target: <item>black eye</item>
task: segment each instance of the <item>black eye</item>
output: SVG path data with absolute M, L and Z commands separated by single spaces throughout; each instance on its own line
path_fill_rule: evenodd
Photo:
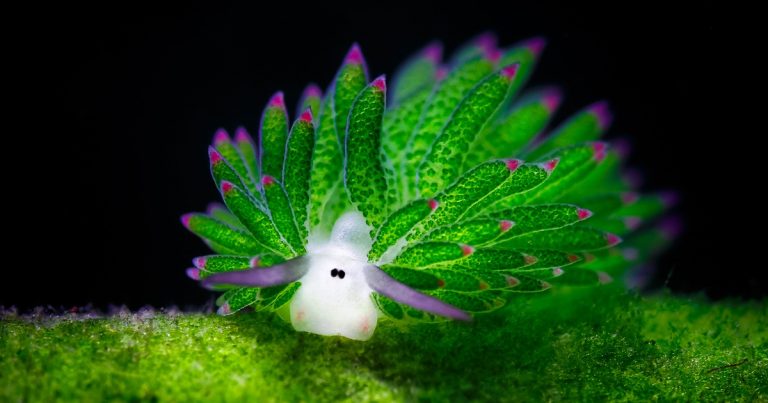
M 331 276 L 333 277 L 337 277 L 335 276 L 339 275 L 339 271 L 335 268 L 331 270 Z
M 338 276 L 341 280 L 342 279 L 345 277 L 345 272 L 343 270 L 339 270 L 338 272 Z

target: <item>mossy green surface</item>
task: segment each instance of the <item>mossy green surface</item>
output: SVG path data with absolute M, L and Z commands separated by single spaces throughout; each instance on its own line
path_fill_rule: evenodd
M 6 315 L 0 319 L 0 401 L 132 401 L 136 400 L 185 401 L 433 401 L 635 401 L 658 400 L 691 401 L 768 401 L 768 306 L 767 302 L 713 302 L 669 296 L 640 297 L 618 293 L 608 286 L 597 290 L 564 290 L 513 299 L 507 308 L 481 317 L 471 324 L 455 323 L 401 327 L 392 322 L 382 321 L 370 342 L 361 342 L 296 332 L 272 313 L 250 313 L 224 317 L 208 314 L 118 315 L 101 319 L 84 319 L 71 316 L 32 319 Z

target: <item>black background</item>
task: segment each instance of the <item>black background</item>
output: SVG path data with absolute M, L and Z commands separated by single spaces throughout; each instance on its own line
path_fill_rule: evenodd
M 722 117 L 714 105 L 721 82 L 714 79 L 712 58 L 723 50 L 713 7 L 705 3 L 679 10 L 640 6 L 621 9 L 578 6 L 482 6 L 478 3 L 455 9 L 377 5 L 337 8 L 308 8 L 293 3 L 283 10 L 270 10 L 254 5 L 223 5 L 184 9 L 130 8 L 69 8 L 42 18 L 17 35 L 19 70 L 10 83 L 20 87 L 19 104 L 30 106 L 21 131 L 9 135 L 22 143 L 13 153 L 28 164 L 11 164 L 16 190 L 9 193 L 7 233 L 14 235 L 10 251 L 22 255 L 22 265 L 4 265 L 0 305 L 21 307 L 126 304 L 133 309 L 143 305 L 203 305 L 211 296 L 183 275 L 192 257 L 208 253 L 204 245 L 180 226 L 178 217 L 184 212 L 201 210 L 218 195 L 208 173 L 206 149 L 215 128 L 243 125 L 255 132 L 262 107 L 275 90 L 284 90 L 289 105 L 295 104 L 302 88 L 311 81 L 327 85 L 352 41 L 362 45 L 372 76 L 393 72 L 399 62 L 435 37 L 442 40 L 449 52 L 477 33 L 492 29 L 505 45 L 533 35 L 545 35 L 550 42 L 531 84 L 560 84 L 567 94 L 560 118 L 597 99 L 609 99 L 616 114 L 612 134 L 630 138 L 635 146 L 631 162 L 645 173 L 647 189 L 678 189 L 683 199 L 677 211 L 687 227 L 674 247 L 661 259 L 654 283 L 682 293 L 702 291 L 713 297 L 765 295 L 766 287 L 758 282 L 758 269 L 734 251 L 742 242 L 734 220 L 722 219 L 735 198 L 713 179 L 714 168 L 723 162 L 719 143 L 711 140 L 719 131 Z

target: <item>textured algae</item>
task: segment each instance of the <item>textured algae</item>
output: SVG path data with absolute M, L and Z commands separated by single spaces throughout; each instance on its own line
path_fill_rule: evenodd
M 622 294 L 611 288 L 596 290 L 563 290 L 547 295 L 520 298 L 499 312 L 479 318 L 472 324 L 452 323 L 403 327 L 391 322 L 382 322 L 372 340 L 364 342 L 299 333 L 273 315 L 253 313 L 225 317 L 195 313 L 122 314 L 101 318 L 85 318 L 75 315 L 28 317 L 5 314 L 0 321 L 0 401 L 67 401 L 142 400 L 178 401 L 221 400 L 309 401 L 474 400 L 529 401 L 556 400 L 725 400 L 768 401 L 768 308 L 766 302 L 708 302 L 703 299 L 666 296 L 644 297 Z

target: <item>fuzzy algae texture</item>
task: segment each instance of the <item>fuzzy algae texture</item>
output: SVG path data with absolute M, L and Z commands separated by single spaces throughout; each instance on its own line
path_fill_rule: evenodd
M 643 401 L 647 400 L 706 401 L 768 401 L 768 301 L 710 303 L 701 298 L 684 298 L 665 295 L 650 297 L 631 296 L 608 287 L 588 291 L 575 289 L 558 290 L 548 295 L 517 298 L 501 311 L 477 318 L 472 324 L 450 322 L 438 325 L 421 324 L 403 328 L 386 320 L 368 343 L 298 332 L 270 313 L 248 313 L 227 317 L 198 313 L 140 315 L 126 314 L 88 320 L 73 316 L 28 318 L 9 315 L 0 318 L 0 401 L 384 401 Z

